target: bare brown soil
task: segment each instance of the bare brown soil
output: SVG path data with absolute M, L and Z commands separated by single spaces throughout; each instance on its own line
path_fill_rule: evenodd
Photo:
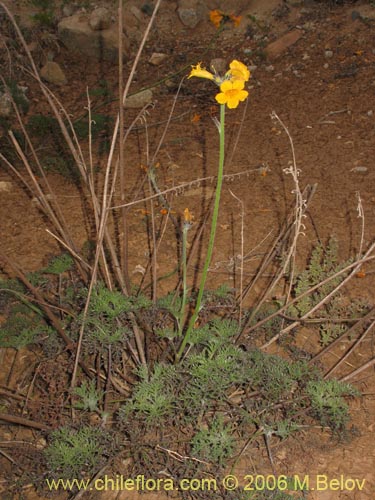
M 236 58 L 253 67 L 248 104 L 227 113 L 227 163 L 219 225 L 210 277 L 211 286 L 224 283 L 239 288 L 238 276 L 234 272 L 241 256 L 241 224 L 244 223 L 245 278 L 251 277 L 261 256 L 266 252 L 269 235 L 276 234 L 293 204 L 293 183 L 284 170 L 292 159 L 291 147 L 287 136 L 270 114 L 275 111 L 287 128 L 293 141 L 301 187 L 316 184 L 316 190 L 309 207 L 305 233 L 300 240 L 300 266 L 314 244 L 335 235 L 343 259 L 356 255 L 360 247 L 361 220 L 358 216 L 358 196 L 362 199 L 365 221 L 364 246 L 370 245 L 375 235 L 375 103 L 373 99 L 375 84 L 375 53 L 374 20 L 353 19 L 352 13 L 359 4 L 375 12 L 368 2 L 335 6 L 314 2 L 306 9 L 301 5 L 268 17 L 269 42 L 297 26 L 303 34 L 297 42 L 274 59 L 267 59 L 251 29 L 258 33 L 244 12 L 242 25 L 237 29 L 229 25 L 209 48 L 215 29 L 208 21 L 203 21 L 193 30 L 172 23 L 167 1 L 140 61 L 133 90 L 153 86 L 155 104 L 145 122 L 140 123 L 130 137 L 126 151 L 126 173 L 129 190 L 128 202 L 148 195 L 147 183 L 140 189 L 148 144 L 151 157 L 162 135 L 180 78 L 188 73 L 188 69 L 173 77 L 181 68 L 202 61 L 207 68 L 213 58 L 223 58 L 228 62 Z M 319 429 L 307 430 L 303 436 L 274 445 L 272 450 L 277 474 L 310 476 L 313 483 L 317 474 L 326 474 L 329 480 L 341 477 L 366 480 L 364 491 L 328 489 L 309 493 L 312 500 L 371 500 L 375 494 L 375 442 L 373 438 L 375 409 L 375 375 L 372 367 L 351 380 L 364 394 L 351 405 L 353 432 L 346 442 L 335 442 Z M 218 152 L 218 134 L 213 120 L 217 112 L 210 82 L 185 79 L 163 145 L 157 157 L 159 187 L 163 189 L 216 175 Z M 58 251 L 58 246 L 47 232 L 37 206 L 9 172 L 1 165 L 0 177 L 7 185 L 0 198 L 1 246 L 25 271 L 38 270 Z M 62 48 L 55 60 L 64 67 L 69 84 L 52 88 L 74 117 L 84 113 L 86 88 L 98 88 L 104 78 L 112 92 L 113 102 L 100 97 L 93 103 L 101 112 L 116 116 L 117 68 L 105 63 L 98 65 L 68 53 Z M 130 206 L 129 249 L 129 272 L 135 282 L 141 281 L 141 268 L 146 268 L 148 260 L 147 224 L 149 204 L 141 203 Z M 48 177 L 56 197 L 61 203 L 73 235 L 80 247 L 89 238 L 81 219 L 84 209 L 79 192 L 71 180 L 53 172 Z M 193 212 L 196 225 L 204 219 L 213 193 L 214 178 L 173 193 L 170 202 L 177 217 L 187 206 Z M 0 390 L 7 385 L 16 393 L 26 388 L 32 375 L 29 368 L 36 362 L 27 351 L 20 353 L 16 365 L 12 367 L 13 353 L 3 349 L 0 355 L 2 362 Z M 369 263 L 346 290 L 348 301 L 360 296 L 374 302 L 374 265 Z M 273 473 L 266 451 L 246 451 L 238 467 L 237 475 Z M 173 227 L 168 225 L 158 256 L 159 274 L 163 276 L 175 271 L 176 245 Z M 10 446 L 2 447 L 5 442 L 34 440 L 33 432 L 2 421 L 0 449 L 12 455 Z M 375 355 L 371 334 L 340 371 L 339 376 L 349 373 Z M 38 97 L 36 84 L 25 79 L 31 101 L 30 114 L 45 112 L 45 103 Z M 113 498 L 127 500 L 139 498 L 132 493 L 92 493 L 87 498 Z M 322 359 L 323 365 L 329 367 L 348 346 L 344 343 Z M 155 67 L 147 62 L 154 51 L 168 52 L 167 62 Z M 94 162 L 99 171 L 104 171 L 106 154 L 98 149 Z M 174 277 L 159 282 L 159 294 L 166 293 Z M 190 269 L 190 279 L 194 280 L 201 263 L 198 258 Z M 5 471 L 14 466 L 5 454 L 0 460 Z M 159 225 L 165 219 L 160 206 L 156 208 L 155 217 Z M 130 124 L 136 113 L 131 110 L 126 112 L 126 125 Z M 25 488 L 25 499 L 37 498 L 31 488 Z M 5 476 L 0 484 L 5 486 L 2 498 L 7 498 Z M 153 84 L 169 76 L 168 84 Z M 162 493 L 147 498 L 163 498 Z

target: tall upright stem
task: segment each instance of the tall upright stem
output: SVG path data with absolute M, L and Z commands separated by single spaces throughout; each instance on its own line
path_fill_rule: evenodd
M 184 225 L 182 234 L 183 238 L 182 245 L 182 265 L 183 281 L 182 300 L 180 316 L 179 321 L 179 336 L 182 336 L 182 332 L 184 324 L 186 304 L 187 300 L 187 251 L 186 253 L 187 247 L 187 235 L 189 228 L 189 223 L 185 223 Z
M 224 168 L 225 128 L 225 104 L 220 105 L 220 117 L 219 136 L 220 140 L 219 145 L 219 162 L 217 182 L 213 212 L 210 235 L 206 257 L 204 265 L 198 294 L 195 309 L 190 319 L 188 327 L 176 356 L 176 362 L 179 362 L 190 337 L 195 324 L 200 312 L 204 290 L 209 268 L 211 262 L 216 232 L 219 209 L 220 202 Z

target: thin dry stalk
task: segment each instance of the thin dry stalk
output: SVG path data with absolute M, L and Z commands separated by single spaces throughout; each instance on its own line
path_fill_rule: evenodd
M 360 243 L 358 253 L 358 257 L 359 259 L 362 254 L 364 242 L 365 224 L 364 210 L 363 209 L 362 200 L 358 191 L 356 194 L 358 203 L 357 206 L 358 218 L 362 219 L 361 220 L 361 228 Z
M 243 201 L 239 198 L 229 189 L 230 194 L 239 202 L 241 209 L 240 213 L 241 221 L 241 239 L 240 262 L 240 280 L 239 293 L 239 297 L 242 297 L 243 289 L 244 264 L 244 205 Z M 242 314 L 243 302 L 241 299 L 239 302 L 239 326 L 242 322 Z
M 288 138 L 292 154 L 292 164 L 288 167 L 284 169 L 284 174 L 291 175 L 294 183 L 294 189 L 292 192 L 295 196 L 295 212 L 293 226 L 293 239 L 289 251 L 286 256 L 284 264 L 279 274 L 268 293 L 271 293 L 272 289 L 285 274 L 288 268 L 290 269 L 289 274 L 289 285 L 285 302 L 287 304 L 290 298 L 294 280 L 296 255 L 298 238 L 302 234 L 305 227 L 302 221 L 305 216 L 304 213 L 306 206 L 306 201 L 303 196 L 299 183 L 299 174 L 300 172 L 297 166 L 293 140 L 286 126 L 276 113 L 273 110 L 271 117 L 277 120 L 284 130 Z
M 298 302 L 305 297 L 311 294 L 317 290 L 321 287 L 327 284 L 331 281 L 342 275 L 367 262 L 374 260 L 375 256 L 370 256 L 364 258 L 349 265 L 339 271 L 333 275 L 325 279 L 299 295 L 287 304 L 265 318 L 261 320 L 247 330 L 247 333 L 250 333 L 269 321 L 274 318 L 284 313 L 289 307 Z M 295 322 L 294 327 L 296 326 L 307 318 L 299 318 L 299 320 Z M 358 271 L 356 271 L 352 274 L 354 274 Z
M 8 131 L 17 152 L 21 158 L 25 166 L 34 186 L 36 192 L 36 196 L 42 205 L 45 215 L 51 219 L 53 223 L 57 225 L 57 228 L 60 228 L 60 233 L 73 247 L 73 241 L 68 231 L 66 222 L 58 202 L 51 188 L 49 183 L 29 135 L 25 127 L 17 106 L 8 88 L 8 96 L 12 103 L 12 105 L 23 134 L 28 145 L 43 181 L 49 195 L 50 202 L 40 186 L 40 182 L 36 180 L 28 161 L 25 161 L 26 156 L 24 155 L 22 150 L 12 131 Z M 1 77 L 0 78 L 6 88 L 7 88 L 5 80 Z M 28 186 L 27 182 L 23 181 L 24 185 Z M 12 165 L 12 171 L 16 170 Z M 22 175 L 18 176 L 23 179 Z M 56 215 L 55 217 L 54 211 L 56 211 Z M 34 195 L 33 191 L 30 192 Z M 53 206 L 54 210 L 50 207 Z
M 275 239 L 269 251 L 263 260 L 255 276 L 249 285 L 245 289 L 241 298 L 242 302 L 250 292 L 257 282 L 264 274 L 268 266 L 272 264 L 274 260 L 290 237 L 290 235 L 294 229 L 294 212 L 293 216 L 289 216 L 286 221 L 283 227 Z M 257 305 L 256 305 L 243 326 L 242 331 L 249 325 L 275 286 L 275 281 L 280 279 L 280 274 L 273 278 L 273 279 L 261 297 Z M 304 210 L 305 212 L 316 190 L 316 185 L 311 186 L 307 185 L 303 193 L 303 197 L 305 200 Z M 281 309 L 280 311 L 287 309 L 288 305 Z M 277 316 L 278 312 L 274 315 Z M 249 330 L 252 331 L 253 327 Z
M 375 365 L 375 357 L 373 357 L 373 358 L 360 367 L 349 374 L 341 378 L 340 377 L 340 381 L 346 382 L 346 381 L 350 380 L 355 377 L 360 373 L 365 370 Z
M 27 419 L 26 418 L 8 414 L 1 412 L 0 415 L 0 420 L 2 420 L 9 423 L 13 423 L 19 425 L 36 429 L 47 431 L 51 430 L 52 429 L 48 426 L 44 424 Z
M 217 176 L 209 176 L 207 177 L 201 178 L 191 181 L 183 183 L 179 185 L 168 188 L 153 195 L 141 198 L 135 200 L 124 204 L 116 205 L 109 207 L 109 210 L 115 210 L 124 207 L 130 207 L 156 198 L 160 198 L 160 196 L 164 196 L 172 193 L 178 195 L 183 193 L 188 190 L 200 187 L 202 183 L 206 182 L 213 183 L 217 181 Z M 260 168 L 249 169 L 236 173 L 223 175 L 223 180 L 231 182 L 244 176 L 248 176 L 254 172 L 259 172 Z
M 343 339 L 350 336 L 360 327 L 365 324 L 369 321 L 374 319 L 375 313 L 375 307 L 371 311 L 361 318 L 353 325 L 341 335 L 321 351 L 312 358 L 309 362 L 309 364 L 313 363 L 319 360 L 322 356 L 328 352 L 338 344 L 342 342 Z
M 88 292 L 87 299 L 83 313 L 83 321 L 80 329 L 71 383 L 71 387 L 74 389 L 79 362 L 81 352 L 86 319 L 93 289 L 96 282 L 100 256 L 104 255 L 103 242 L 104 238 L 109 239 L 109 235 L 107 225 L 109 206 L 108 201 L 112 200 L 109 194 L 109 182 L 116 140 L 119 130 L 120 118 L 118 113 L 115 125 L 109 154 L 105 176 L 101 207 L 102 207 L 97 237 L 97 243 L 95 257 Z M 137 66 L 147 38 L 155 19 L 156 14 L 160 6 L 161 0 L 157 0 L 151 18 L 144 34 L 137 53 L 128 79 L 126 84 L 122 98 L 122 105 L 124 105 Z M 147 366 L 144 349 L 143 340 L 134 318 L 133 325 L 135 339 L 139 356 L 143 365 Z M 120 268 L 120 264 L 117 259 L 114 262 L 117 272 L 117 276 L 119 276 Z M 112 181 L 114 186 L 116 179 L 116 174 L 117 168 L 115 168 Z M 122 289 L 126 292 L 126 285 L 121 276 Z M 112 251 L 110 256 L 115 257 L 114 249 L 111 245 Z
M 375 325 L 375 319 L 370 325 L 362 334 L 356 341 L 340 359 L 325 375 L 325 379 L 332 375 L 332 373 L 338 369 L 341 365 L 354 351 L 358 346 L 365 338 Z
M 157 249 L 158 249 L 156 237 L 155 218 L 155 214 L 154 205 L 153 201 L 150 201 L 151 221 L 151 228 L 152 248 L 150 257 L 152 260 L 152 299 L 154 304 L 156 304 L 157 298 Z M 149 189 L 152 193 L 152 186 L 150 178 L 149 180 Z
M 92 141 L 92 122 L 91 107 L 91 103 L 88 86 L 86 89 L 87 101 L 88 120 L 89 132 L 88 136 L 89 156 L 89 169 L 87 172 L 87 181 L 92 198 L 96 200 L 97 198 L 95 187 L 94 172 L 93 160 Z M 99 221 L 99 217 L 98 210 L 94 210 L 94 218 L 95 222 L 96 230 L 98 229 Z M 94 207 L 97 206 L 94 202 Z
M 268 347 L 282 336 L 294 329 L 300 322 L 306 319 L 319 309 L 335 295 L 346 283 L 356 275 L 361 267 L 362 263 L 375 257 L 371 255 L 375 248 L 375 241 L 369 248 L 362 259 L 358 260 L 352 265 L 346 267 L 346 269 L 351 268 L 351 271 L 347 277 L 339 284 L 317 304 L 297 321 L 295 321 L 283 329 L 276 335 L 261 347 L 264 349 Z M 297 301 L 294 298 L 287 306 Z M 341 272 L 336 274 L 336 276 L 343 273 Z M 332 278 L 331 276 L 328 280 L 330 281 Z
M 123 1 L 119 0 L 118 5 L 118 38 L 119 42 L 118 61 L 119 68 L 118 73 L 119 114 L 119 154 L 120 176 L 120 194 L 122 202 L 125 200 L 125 196 L 126 188 L 125 184 L 124 139 L 124 115 L 123 96 L 124 92 L 123 85 Z M 125 208 L 122 208 L 120 212 L 121 222 L 122 244 L 120 241 L 120 261 L 122 270 L 127 288 L 129 289 L 130 285 L 128 266 L 128 235 L 127 212 Z

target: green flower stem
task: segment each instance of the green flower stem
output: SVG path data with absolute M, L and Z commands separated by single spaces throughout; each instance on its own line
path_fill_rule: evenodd
M 190 319 L 188 327 L 182 342 L 176 356 L 176 362 L 179 362 L 186 346 L 189 340 L 196 321 L 200 312 L 209 266 L 211 262 L 217 225 L 223 177 L 224 167 L 225 125 L 225 106 L 224 104 L 220 106 L 220 121 L 219 136 L 220 140 L 219 145 L 219 163 L 217 183 L 210 235 L 206 258 L 203 270 L 198 294 L 194 312 Z
M 188 223 L 184 223 L 183 229 L 182 254 L 182 261 L 183 283 L 183 291 L 181 309 L 179 321 L 179 335 L 181 337 L 184 323 L 185 312 L 187 297 L 187 251 L 186 253 L 187 245 L 187 234 L 190 227 Z

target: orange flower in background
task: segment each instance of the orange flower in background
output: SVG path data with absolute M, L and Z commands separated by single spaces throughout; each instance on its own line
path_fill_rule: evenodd
M 217 9 L 216 10 L 212 10 L 209 14 L 210 20 L 215 26 L 217 28 L 219 28 L 224 18 L 224 13 Z
M 242 18 L 241 16 L 237 16 L 233 14 L 227 14 L 218 9 L 217 9 L 210 11 L 209 15 L 210 19 L 210 20 L 214 25 L 216 28 L 220 28 L 221 26 L 227 22 L 231 21 L 235 27 L 239 26 L 240 23 Z
M 241 21 L 242 17 L 243 16 L 236 16 L 233 14 L 229 15 L 230 19 L 233 23 L 235 27 L 238 27 Z

